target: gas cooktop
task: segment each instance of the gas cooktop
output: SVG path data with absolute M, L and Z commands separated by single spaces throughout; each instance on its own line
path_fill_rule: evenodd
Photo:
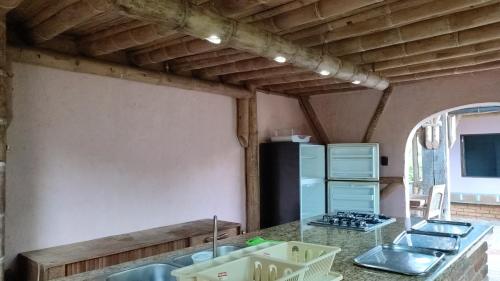
M 318 218 L 308 223 L 311 225 L 323 226 L 341 228 L 367 232 L 379 227 L 389 224 L 396 221 L 395 219 L 379 214 L 381 215 L 367 213 L 339 211 L 339 212 L 324 215 L 322 218 Z

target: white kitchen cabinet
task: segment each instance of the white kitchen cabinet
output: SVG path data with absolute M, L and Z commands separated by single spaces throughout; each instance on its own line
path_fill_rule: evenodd
M 354 180 L 379 181 L 379 147 L 377 143 L 360 143 L 350 144 L 347 143 L 343 144 L 329 144 L 327 151 L 327 175 L 329 180 Z
M 337 211 L 353 211 L 368 212 L 377 214 L 380 213 L 379 198 L 379 182 L 360 182 L 338 181 L 328 181 L 328 212 L 331 213 Z

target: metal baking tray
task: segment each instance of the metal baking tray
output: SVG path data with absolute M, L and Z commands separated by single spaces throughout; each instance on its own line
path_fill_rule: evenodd
M 460 247 L 460 236 L 453 234 L 446 234 L 436 233 L 430 234 L 411 231 L 405 231 L 398 236 L 393 242 L 394 244 L 402 246 L 422 248 L 444 252 L 448 254 L 455 254 L 459 251 Z
M 426 249 L 409 247 L 392 244 L 387 244 L 385 245 L 378 246 L 355 258 L 354 263 L 360 266 L 414 276 L 417 275 L 425 275 L 428 273 L 444 258 L 445 254 L 442 252 Z
M 441 233 L 442 234 L 453 234 L 458 235 L 462 237 L 466 236 L 473 228 L 471 223 L 463 222 L 450 221 L 436 220 L 424 220 L 414 225 L 410 228 L 415 232 L 431 234 Z

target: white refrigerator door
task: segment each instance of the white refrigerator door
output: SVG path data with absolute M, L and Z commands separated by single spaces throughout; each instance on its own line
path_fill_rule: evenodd
M 380 213 L 379 200 L 380 202 L 379 193 L 379 182 L 359 182 L 337 181 L 328 181 L 328 212 L 331 213 L 338 211 L 353 211 L 366 212 L 378 214 Z
M 326 209 L 325 206 L 326 202 L 325 193 L 325 183 L 323 178 L 319 180 L 303 180 L 301 183 L 301 187 L 300 194 L 301 192 L 300 203 L 301 212 L 300 215 L 300 219 L 304 219 L 324 214 Z
M 327 171 L 329 180 L 342 180 L 379 181 L 379 145 L 376 143 L 359 143 L 349 144 L 329 144 L 327 152 Z

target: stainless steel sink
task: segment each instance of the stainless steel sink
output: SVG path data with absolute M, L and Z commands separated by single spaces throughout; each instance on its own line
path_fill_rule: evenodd
M 191 257 L 193 254 L 204 251 L 211 251 L 211 249 L 207 248 L 208 249 L 204 249 L 179 256 L 173 258 L 169 263 L 177 267 L 183 267 L 188 266 L 193 264 L 193 261 Z M 229 254 L 229 253 L 240 249 L 243 247 L 232 245 L 225 245 L 217 247 L 217 256 L 221 256 Z
M 171 276 L 170 271 L 179 268 L 168 264 L 157 264 L 151 264 L 131 269 L 118 273 L 113 274 L 108 277 L 105 281 L 175 281 L 175 277 Z

